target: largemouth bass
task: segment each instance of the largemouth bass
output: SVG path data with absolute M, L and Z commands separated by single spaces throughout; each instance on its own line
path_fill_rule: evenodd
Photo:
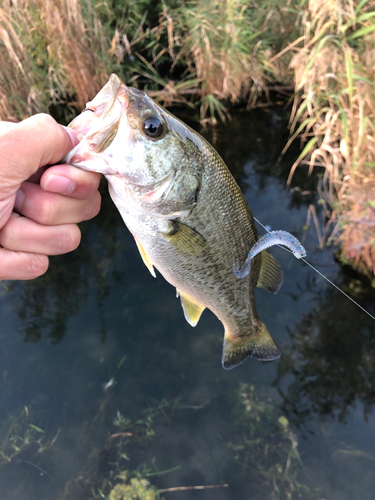
M 250 355 L 260 360 L 271 360 L 280 357 L 280 351 L 256 311 L 254 296 L 254 286 L 261 287 L 276 294 L 282 283 L 283 276 L 280 266 L 267 249 L 253 258 L 250 273 L 241 279 L 236 276 L 234 270 L 242 267 L 251 249 L 259 237 L 250 208 L 221 157 L 205 139 L 156 103 L 143 92 L 124 85 L 116 75 L 112 75 L 109 81 L 85 109 L 69 126 L 78 132 L 81 141 L 63 160 L 75 166 L 104 174 L 108 180 L 109 192 L 126 225 L 134 237 L 143 261 L 154 277 L 156 268 L 177 291 L 186 319 L 192 326 L 196 325 L 204 309 L 209 308 L 220 320 L 225 328 L 222 362 L 224 369 L 233 368 Z

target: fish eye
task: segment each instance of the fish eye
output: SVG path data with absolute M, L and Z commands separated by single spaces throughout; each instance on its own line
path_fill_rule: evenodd
M 143 123 L 142 128 L 145 135 L 151 138 L 158 138 L 163 134 L 164 130 L 164 128 L 162 120 L 157 116 L 151 116 L 147 118 L 146 118 Z

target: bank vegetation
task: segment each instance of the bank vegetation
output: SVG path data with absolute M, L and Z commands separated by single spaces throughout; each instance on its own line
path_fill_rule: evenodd
M 163 0 L 3 0 L 0 10 L 0 119 L 16 121 L 36 112 L 49 112 L 61 121 L 69 121 L 104 84 L 110 73 L 115 72 L 128 84 L 144 89 L 162 104 L 168 106 L 178 103 L 199 107 L 201 122 L 212 123 L 228 118 L 231 105 L 239 103 L 251 108 L 273 89 L 282 89 L 290 95 L 292 103 L 291 141 L 299 137 L 302 145 L 300 158 L 291 168 L 290 181 L 296 168 L 305 168 L 307 174 L 317 168 L 324 172 L 320 185 L 321 198 L 326 204 L 329 217 L 322 226 L 315 217 L 320 242 L 340 243 L 341 259 L 371 276 L 375 273 L 375 116 L 375 0 Z

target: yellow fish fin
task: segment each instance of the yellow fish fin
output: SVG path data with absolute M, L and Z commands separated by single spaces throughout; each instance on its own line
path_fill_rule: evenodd
M 280 352 L 274 341 L 269 333 L 267 328 L 263 322 L 260 322 L 258 331 L 252 334 L 241 336 L 234 336 L 226 328 L 225 333 L 223 349 L 222 362 L 223 368 L 228 369 L 233 368 L 241 363 L 249 356 L 255 357 L 257 359 L 263 361 L 268 361 L 276 359 L 280 357 Z
M 283 274 L 282 270 L 280 266 L 276 260 L 267 249 L 261 252 L 261 264 L 259 276 L 257 286 L 275 294 L 277 293 L 281 286 L 283 282 Z
M 196 231 L 185 224 L 181 223 L 177 221 L 170 221 L 170 231 L 158 233 L 165 237 L 172 245 L 183 253 L 196 256 L 200 254 L 206 247 L 207 243 L 203 236 Z
M 154 269 L 150 259 L 140 242 L 135 238 L 134 238 L 141 256 L 144 263 L 149 270 L 152 276 L 156 278 L 155 270 Z
M 193 299 L 183 292 L 176 289 L 177 297 L 180 296 L 181 304 L 184 312 L 185 318 L 190 325 L 194 327 L 196 326 L 205 307 L 199 304 Z

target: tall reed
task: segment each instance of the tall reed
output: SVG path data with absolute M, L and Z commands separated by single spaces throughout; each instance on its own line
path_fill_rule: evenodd
M 302 132 L 305 146 L 298 160 L 291 169 L 290 180 L 297 166 L 302 163 L 307 164 L 310 172 L 317 165 L 325 168 L 322 184 L 322 194 L 333 209 L 332 220 L 336 226 L 330 238 L 342 243 L 342 257 L 357 266 L 375 270 L 375 97 L 375 0 L 334 0 L 330 1 L 310 0 L 306 8 L 302 9 L 303 47 L 298 50 L 291 63 L 294 72 L 298 103 L 295 107 L 292 139 Z
M 202 93 L 201 110 L 201 118 L 208 116 L 212 121 L 215 111 L 223 120 L 225 116 L 218 102 L 227 101 L 234 103 L 246 99 L 249 107 L 253 106 L 260 94 L 265 91 L 270 83 L 280 82 L 292 83 L 292 77 L 288 67 L 291 55 L 283 54 L 274 65 L 269 60 L 292 38 L 295 18 L 288 5 L 282 5 L 274 0 L 256 3 L 245 0 L 190 0 L 170 14 L 178 41 L 173 65 L 180 59 L 185 60 L 191 74 L 196 74 L 201 84 Z
M 108 52 L 109 44 L 97 14 L 89 0 L 4 0 L 0 13 L 0 66 L 1 70 L 0 91 L 0 118 L 6 120 L 18 120 L 37 112 L 49 110 L 50 106 L 59 103 L 68 103 L 81 108 L 102 86 L 108 78 L 110 71 Z
M 284 7 L 276 0 L 257 3 L 244 0 L 190 0 L 154 2 L 147 0 L 138 3 L 130 0 L 115 1 L 83 0 L 5 0 L 0 13 L 0 64 L 2 68 L 0 86 L 0 118 L 16 120 L 35 112 L 48 110 L 52 103 L 70 103 L 82 107 L 103 84 L 111 71 L 118 73 L 129 83 L 150 90 L 153 96 L 169 104 L 194 94 L 200 98 L 202 120 L 225 119 L 227 114 L 223 101 L 236 102 L 246 98 L 250 107 L 261 93 L 274 81 L 292 83 L 291 74 L 288 68 L 290 54 L 286 52 L 272 62 L 272 56 L 294 39 L 296 11 L 291 7 L 299 0 L 288 0 Z

